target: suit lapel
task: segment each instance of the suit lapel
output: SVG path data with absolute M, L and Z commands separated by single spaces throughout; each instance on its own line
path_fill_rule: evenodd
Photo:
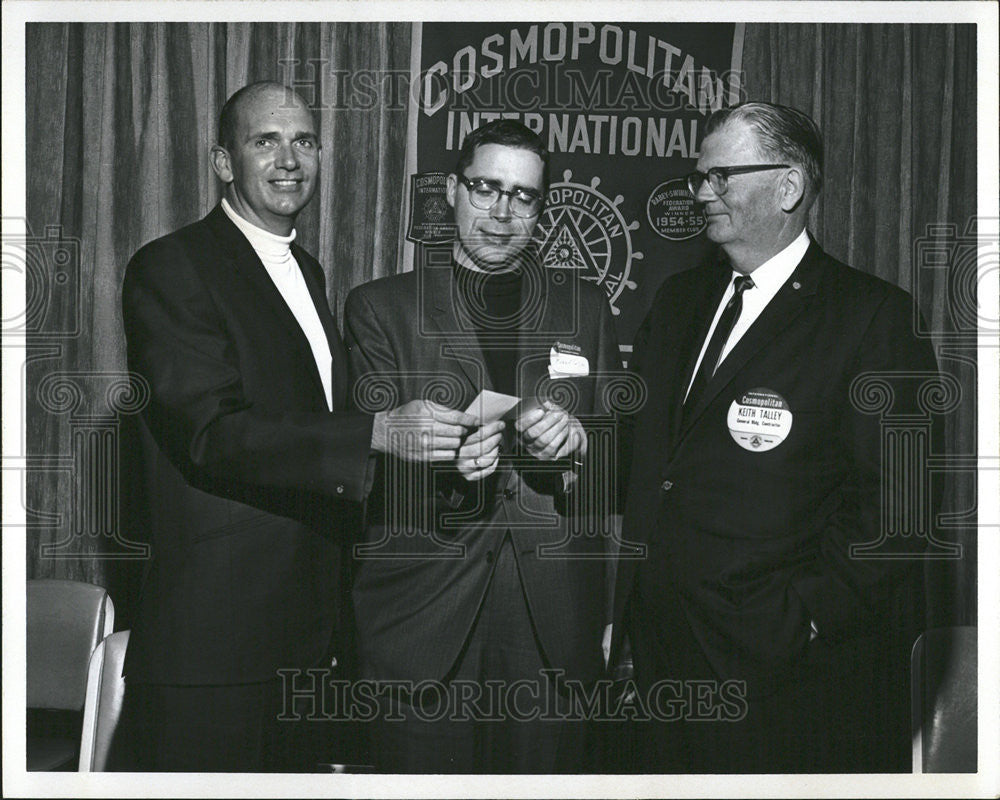
M 807 306 L 809 299 L 817 290 L 822 270 L 821 257 L 822 252 L 814 240 L 799 265 L 721 364 L 704 391 L 700 400 L 689 416 L 685 428 L 685 433 L 724 388 L 735 378 L 751 358 L 792 324 Z
M 301 270 L 325 333 L 332 358 L 331 368 L 333 373 L 332 392 L 335 409 L 343 404 L 342 390 L 347 386 L 348 378 L 347 355 L 337 325 L 336 319 L 328 304 L 325 288 L 325 277 L 319 264 L 300 247 L 293 243 L 292 251 Z
M 524 274 L 522 280 L 518 323 L 521 333 L 518 344 L 519 358 L 518 379 L 520 383 L 517 387 L 521 397 L 536 396 L 539 387 L 548 377 L 549 351 L 559 337 L 559 332 L 568 332 L 564 335 L 568 338 L 572 331 L 581 329 L 590 322 L 582 319 L 574 319 L 574 310 L 569 304 L 558 301 L 550 287 L 546 270 L 535 261 L 527 261 L 523 264 Z
M 447 340 L 441 340 L 438 346 L 440 355 L 458 363 L 471 389 L 471 397 L 475 397 L 481 389 L 493 389 L 485 362 L 484 355 L 470 323 L 462 310 L 456 307 L 457 291 L 452 271 L 455 267 L 451 264 L 428 264 L 422 267 L 423 273 L 420 283 L 424 296 L 421 301 L 428 310 L 427 318 L 431 326 L 448 335 Z
M 309 342 L 301 327 L 248 240 L 226 215 L 220 204 L 206 218 L 206 222 L 222 244 L 222 252 L 228 255 L 233 270 L 251 286 L 256 295 L 261 299 L 261 307 L 270 311 L 274 320 L 291 335 L 297 356 L 311 375 L 317 390 L 321 393 L 325 406 L 325 392 Z M 327 329 L 324 310 L 328 309 L 324 298 L 321 305 L 317 303 L 316 294 L 307 276 L 306 281 L 321 321 Z M 304 275 L 308 275 L 308 270 L 303 270 Z
M 730 280 L 732 271 L 727 262 L 723 260 L 710 266 L 701 291 L 696 293 L 688 307 L 692 313 L 689 322 L 678 327 L 682 332 L 680 340 L 673 349 L 679 361 L 676 369 L 664 369 L 663 375 L 681 375 L 681 381 L 672 381 L 667 387 L 669 402 L 667 406 L 672 416 L 669 425 L 672 441 L 677 441 L 681 432 L 684 400 L 693 375 L 697 360 L 722 297 Z

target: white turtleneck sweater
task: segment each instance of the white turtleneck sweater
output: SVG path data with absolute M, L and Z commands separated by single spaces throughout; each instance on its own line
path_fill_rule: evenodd
M 294 229 L 289 236 L 279 236 L 252 224 L 237 214 L 224 198 L 221 203 L 223 210 L 229 218 L 246 237 L 263 264 L 267 272 L 297 321 L 310 345 L 324 389 L 328 408 L 332 411 L 332 357 L 325 331 L 304 279 L 301 269 L 291 252 L 290 245 L 297 235 Z

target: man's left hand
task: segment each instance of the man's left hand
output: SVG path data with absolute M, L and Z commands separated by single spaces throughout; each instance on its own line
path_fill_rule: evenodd
M 514 423 L 528 452 L 539 460 L 548 461 L 566 458 L 575 453 L 586 454 L 587 442 L 585 433 L 579 420 L 551 401 L 545 401 L 542 405 L 525 413 Z

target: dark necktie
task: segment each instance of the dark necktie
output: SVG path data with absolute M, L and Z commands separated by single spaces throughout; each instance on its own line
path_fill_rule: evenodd
M 724 309 L 714 330 L 684 404 L 685 417 L 694 409 L 717 367 L 721 353 L 740 315 L 742 308 L 742 293 L 754 285 L 752 278 L 743 274 L 734 278 L 734 292 Z

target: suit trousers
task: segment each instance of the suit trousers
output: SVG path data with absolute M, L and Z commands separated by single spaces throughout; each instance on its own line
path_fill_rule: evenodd
M 186 772 L 308 772 L 325 771 L 323 764 L 352 762 L 358 757 L 348 750 L 350 734 L 342 720 L 316 719 L 314 698 L 306 696 L 290 697 L 286 711 L 287 687 L 279 680 L 258 683 L 216 686 L 183 686 L 148 684 L 127 685 L 119 731 L 112 746 L 110 769 L 117 771 Z
M 547 666 L 529 612 L 512 541 L 508 533 L 497 554 L 491 579 L 470 633 L 457 660 L 444 681 L 420 681 L 400 695 L 380 694 L 380 717 L 372 726 L 372 753 L 378 771 L 402 773 L 539 773 L 580 772 L 585 732 L 582 722 L 565 719 L 571 703 Z
M 798 672 L 772 694 L 756 698 L 752 691 L 735 684 L 726 692 L 705 658 L 678 602 L 651 608 L 636 591 L 629 606 L 628 621 L 637 687 L 647 696 L 656 692 L 652 687 L 660 680 L 681 681 L 686 702 L 680 719 L 637 721 L 634 739 L 638 744 L 636 771 L 644 773 L 844 773 L 909 771 L 906 732 L 900 733 L 896 714 L 886 715 L 886 705 L 873 688 L 885 684 L 876 665 L 856 663 L 851 676 L 828 669 Z M 713 700 L 723 694 L 728 696 L 727 713 L 713 719 Z M 896 681 L 903 682 L 906 674 L 899 674 Z

